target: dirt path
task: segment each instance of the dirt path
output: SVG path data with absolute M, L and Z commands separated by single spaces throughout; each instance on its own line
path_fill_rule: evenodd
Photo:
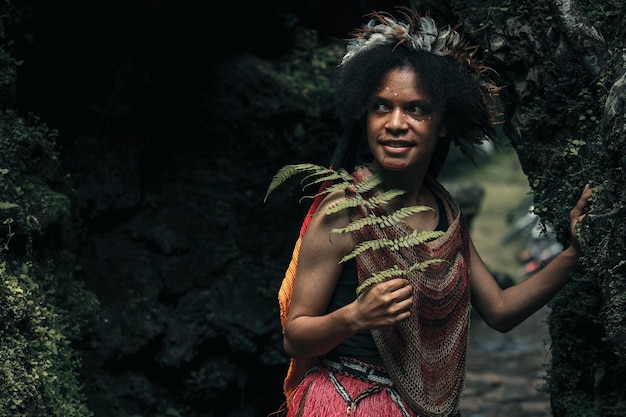
M 539 391 L 544 382 L 545 366 L 549 360 L 549 335 L 546 321 L 549 310 L 546 306 L 509 333 L 503 334 L 488 328 L 478 315 L 473 317 L 468 354 L 468 365 L 466 387 L 461 407 L 462 417 L 551 417 L 551 413 L 548 394 Z

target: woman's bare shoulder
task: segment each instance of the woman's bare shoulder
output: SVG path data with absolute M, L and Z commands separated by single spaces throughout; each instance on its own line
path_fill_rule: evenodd
M 350 222 L 348 209 L 343 209 L 335 211 L 334 209 L 345 197 L 345 191 L 333 191 L 326 196 L 320 204 L 313 216 L 310 224 L 305 235 L 309 235 L 307 240 L 315 239 L 318 243 L 327 242 L 336 248 L 340 247 L 342 252 L 348 253 L 353 247 L 353 239 L 351 233 L 340 233 L 336 230 L 345 228 Z

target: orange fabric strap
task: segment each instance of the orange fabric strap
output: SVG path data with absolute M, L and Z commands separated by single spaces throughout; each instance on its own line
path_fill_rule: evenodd
M 309 209 L 301 227 L 299 235 L 293 250 L 291 260 L 285 274 L 278 292 L 278 299 L 281 324 L 283 332 L 291 302 L 291 298 L 295 279 L 297 272 L 297 264 L 302 240 L 311 219 L 324 197 L 318 193 Z M 292 358 L 284 381 L 283 388 L 287 403 L 288 408 L 291 403 L 291 398 L 294 390 L 302 380 L 307 371 L 318 362 L 318 358 L 302 359 L 294 359 Z M 331 183 L 326 181 L 320 188 L 320 192 L 327 188 Z

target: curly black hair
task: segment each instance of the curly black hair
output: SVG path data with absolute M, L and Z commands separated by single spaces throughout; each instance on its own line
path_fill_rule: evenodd
M 338 67 L 335 79 L 335 110 L 345 130 L 331 161 L 331 168 L 354 169 L 359 149 L 365 141 L 365 124 L 366 116 L 372 100 L 386 74 L 393 69 L 410 68 L 418 75 L 419 88 L 428 96 L 435 111 L 440 114 L 448 130 L 448 136 L 439 142 L 431 163 L 433 167 L 440 167 L 444 161 L 451 143 L 455 144 L 471 159 L 474 148 L 485 140 L 496 140 L 494 126 L 494 111 L 488 104 L 492 97 L 485 98 L 485 89 L 481 84 L 483 74 L 469 71 L 452 56 L 439 56 L 423 50 L 416 50 L 403 44 L 382 44 L 370 48 L 355 55 L 347 62 Z

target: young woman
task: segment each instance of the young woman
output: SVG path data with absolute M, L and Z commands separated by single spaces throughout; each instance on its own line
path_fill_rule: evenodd
M 404 193 L 375 208 L 360 205 L 328 215 L 325 211 L 340 199 L 355 197 L 350 190 L 330 192 L 314 203 L 302 229 L 292 260 L 279 294 L 286 352 L 293 358 L 285 383 L 287 416 L 401 416 L 440 417 L 457 416 L 464 385 L 466 354 L 472 305 L 491 327 L 506 333 L 544 305 L 565 285 L 580 255 L 575 226 L 583 219 L 591 190 L 587 184 L 570 214 L 572 243 L 542 270 L 523 282 L 502 290 L 476 251 L 458 205 L 436 179 L 451 143 L 467 151 L 493 136 L 492 125 L 497 115 L 492 102 L 499 89 L 487 78 L 487 69 L 476 60 L 475 49 L 450 27 L 438 28 L 433 20 L 406 9 L 398 19 L 382 12 L 373 14 L 371 22 L 357 30 L 338 69 L 336 89 L 337 109 L 346 131 L 330 165 L 333 169 L 344 168 L 352 172 L 356 186 L 376 174 L 383 182 L 369 194 L 379 195 L 387 190 L 400 190 Z M 398 239 L 424 231 L 437 232 L 432 239 L 414 246 L 367 250 L 347 262 L 342 259 L 364 241 L 374 239 Z M 370 225 L 349 233 L 333 233 L 359 218 L 388 215 L 410 206 L 428 206 L 431 210 L 416 212 L 389 227 Z M 440 261 L 356 291 L 373 274 L 393 267 L 404 270 L 433 259 Z M 373 161 L 354 166 L 361 141 L 367 142 Z

